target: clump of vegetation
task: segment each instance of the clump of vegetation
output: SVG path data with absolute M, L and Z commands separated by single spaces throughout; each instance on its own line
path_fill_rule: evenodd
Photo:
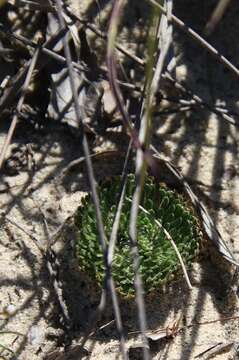
M 176 244 L 185 264 L 190 265 L 197 252 L 201 238 L 201 234 L 197 219 L 185 200 L 182 196 L 162 185 L 156 184 L 152 178 L 148 177 L 145 184 L 141 205 L 147 212 L 140 210 L 138 218 L 138 241 L 140 261 L 140 271 L 146 293 L 154 291 L 161 285 L 171 279 L 180 268 L 179 260 L 170 242 L 165 234 L 164 229 L 168 232 Z M 83 200 L 77 212 L 76 219 L 77 232 L 76 253 L 80 269 L 99 285 L 103 282 L 105 271 L 102 252 L 99 242 L 94 207 L 88 194 Z M 135 186 L 135 175 L 129 175 L 127 180 L 126 195 L 120 222 L 112 269 L 113 276 L 118 292 L 124 296 L 134 295 L 134 275 L 132 263 L 129 229 L 131 201 Z M 120 186 L 120 177 L 113 177 L 100 185 L 99 190 L 101 209 L 107 237 L 110 237 Z M 157 221 L 163 226 L 160 228 Z

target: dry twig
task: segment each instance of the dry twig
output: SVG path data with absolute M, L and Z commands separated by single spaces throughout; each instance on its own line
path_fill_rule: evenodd
M 31 80 L 32 75 L 38 58 L 40 49 L 38 47 L 35 52 L 33 57 L 30 63 L 22 89 L 22 92 L 16 108 L 16 112 L 12 120 L 8 133 L 3 146 L 0 153 L 0 170 L 2 166 L 5 159 L 6 152 L 8 147 L 11 142 L 14 133 L 18 120 L 19 113 L 21 112 L 22 106 L 23 105 L 27 89 Z

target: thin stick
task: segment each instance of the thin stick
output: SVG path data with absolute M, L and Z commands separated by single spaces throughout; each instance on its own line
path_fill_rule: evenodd
M 110 237 L 108 251 L 108 262 L 109 266 L 111 266 L 113 261 L 114 254 L 114 250 L 116 243 L 117 239 L 117 235 L 120 223 L 120 218 L 122 210 L 125 195 L 127 179 L 127 168 L 131 150 L 132 150 L 132 141 L 130 141 L 127 152 L 123 170 L 122 175 L 122 182 L 120 192 L 120 196 L 115 214 L 111 232 Z
M 8 87 L 1 98 L 0 99 L 0 113 L 2 113 L 4 109 L 8 106 L 10 106 L 13 101 L 18 94 L 23 84 L 29 67 L 31 62 L 31 60 L 29 60 L 18 72 L 16 75 L 11 78 L 11 83 L 12 81 L 13 85 Z M 62 31 L 59 31 L 51 36 L 42 46 L 43 47 L 49 48 L 53 48 L 60 38 L 66 31 L 66 30 Z M 42 69 L 47 62 L 49 61 L 47 57 L 41 56 L 41 52 L 39 55 L 39 60 L 42 60 L 37 62 L 37 66 L 36 66 L 38 71 Z M 35 45 L 36 49 L 39 45 Z M 56 53 L 57 58 L 60 59 L 59 58 Z
M 210 18 L 205 27 L 204 32 L 207 36 L 211 35 L 217 25 L 220 21 L 223 16 L 225 11 L 229 4 L 230 4 L 231 0 L 219 0 L 219 1 Z
M 235 119 L 229 114 L 224 113 L 224 111 L 209 104 L 199 96 L 193 93 L 191 89 L 180 83 L 175 79 L 172 76 L 167 70 L 161 77 L 170 81 L 174 86 L 188 95 L 197 103 L 201 106 L 205 107 L 210 111 L 214 113 L 230 123 L 235 126 L 239 126 Z M 76 19 L 83 24 L 87 28 L 103 39 L 107 41 L 107 35 L 92 25 L 83 20 L 79 18 L 74 14 L 70 13 L 68 8 L 68 13 L 71 17 Z M 128 57 L 142 67 L 144 67 L 146 63 L 144 60 L 130 52 L 122 46 L 116 43 L 116 49 L 117 49 Z M 62 64 L 66 64 L 66 60 L 64 56 L 60 55 L 59 54 L 43 45 L 42 48 L 42 52 Z M 19 34 L 15 34 L 10 32 L 3 32 L 34 48 L 36 48 L 38 45 L 34 42 Z M 81 64 L 76 63 L 72 61 L 74 68 L 84 72 L 88 70 L 86 66 Z M 2 110 L 2 106 L 0 103 L 0 110 Z M 131 86 L 134 87 L 134 85 Z
M 64 47 L 64 51 L 67 63 L 68 71 L 71 87 L 75 108 L 76 117 L 77 121 L 81 124 L 81 130 L 83 133 L 83 138 L 82 142 L 84 153 L 86 161 L 88 176 L 91 188 L 93 202 L 95 207 L 97 227 L 98 227 L 100 243 L 103 251 L 104 256 L 104 260 L 106 268 L 106 277 L 108 273 L 109 275 L 111 269 L 109 268 L 107 260 L 107 251 L 106 238 L 103 223 L 98 194 L 96 188 L 96 181 L 94 175 L 93 167 L 91 162 L 89 148 L 87 140 L 81 121 L 80 110 L 77 91 L 74 78 L 75 74 L 74 69 L 72 63 L 70 50 L 69 45 L 67 41 L 67 37 L 65 36 L 61 39 Z M 127 359 L 127 355 L 125 342 L 120 311 L 117 300 L 117 297 L 114 284 L 112 277 L 110 277 L 110 289 L 116 321 L 116 324 L 120 339 L 120 346 L 122 354 L 124 359 Z M 64 23 L 62 2 L 61 0 L 55 0 L 60 27 L 62 29 L 66 28 Z
M 14 1 L 10 0 L 9 3 L 13 3 L 14 6 L 22 7 L 26 7 L 27 6 L 29 10 L 36 11 L 34 10 L 39 10 L 47 12 L 53 12 L 54 10 L 54 8 L 50 5 L 46 3 L 46 4 L 41 3 L 28 0 L 22 0 L 15 2 L 17 1 L 12 2 Z
M 34 243 L 41 252 L 43 252 L 44 251 L 42 247 L 39 244 L 39 239 L 38 239 L 28 231 L 24 229 L 21 225 L 16 222 L 9 217 L 8 216 L 4 216 L 5 221 L 6 220 L 14 226 L 16 227 L 24 233 L 30 238 L 34 241 Z
M 145 85 L 146 91 L 146 99 L 142 102 L 140 128 L 139 133 L 139 141 L 143 146 L 137 148 L 136 157 L 135 169 L 136 177 L 136 187 L 133 196 L 130 217 L 130 230 L 129 228 L 132 249 L 133 265 L 135 276 L 136 299 L 139 312 L 140 328 L 145 346 L 143 350 L 145 359 L 150 358 L 148 347 L 148 340 L 146 336 L 147 325 L 145 307 L 143 295 L 143 286 L 139 270 L 140 265 L 137 235 L 137 219 L 140 206 L 140 202 L 144 184 L 147 162 L 145 156 L 145 154 L 149 147 L 150 141 L 151 117 L 151 108 L 157 92 L 162 71 L 172 38 L 172 27 L 171 25 L 161 34 L 163 37 L 162 42 L 165 41 L 162 47 L 158 46 L 158 50 L 160 47 L 160 54 L 157 60 L 157 63 L 154 69 L 152 65 L 153 53 L 148 54 L 151 58 L 149 61 L 148 72 Z M 167 16 L 171 17 L 172 4 L 171 0 L 167 0 L 166 4 L 168 11 Z M 158 37 L 159 23 L 157 23 L 153 26 L 156 28 L 155 36 Z M 154 171 L 154 167 L 152 163 L 151 169 Z M 166 19 L 161 18 L 161 22 Z M 155 17 L 158 19 L 157 14 Z
M 45 258 L 46 260 L 46 265 L 50 279 L 51 279 L 52 284 L 55 294 L 57 300 L 61 310 L 64 321 L 65 326 L 68 331 L 71 323 L 69 313 L 63 298 L 62 293 L 62 287 L 60 283 L 57 279 L 56 268 L 56 257 L 51 247 L 53 242 L 52 240 L 56 234 L 50 235 L 48 224 L 46 220 L 45 215 L 39 205 L 38 208 L 43 216 L 44 222 L 46 228 L 47 242 L 47 248 L 45 249 L 41 246 L 39 241 L 36 237 L 26 230 L 20 225 L 7 216 L 5 216 L 5 220 L 6 220 L 13 225 L 19 229 L 33 240 L 35 244 Z
M 230 320 L 234 320 L 239 319 L 239 315 L 235 315 L 235 316 L 222 317 L 217 319 L 203 322 L 195 322 L 187 326 L 187 328 L 190 328 L 196 325 L 205 325 L 212 324 L 218 322 L 226 321 Z
M 143 355 L 146 360 L 150 359 L 148 343 L 145 333 L 147 326 L 146 315 L 143 294 L 143 287 L 141 277 L 139 271 L 139 256 L 137 238 L 137 221 L 138 205 L 139 205 L 145 170 L 145 156 L 147 149 L 145 150 L 146 140 L 144 144 L 145 139 L 141 139 L 142 135 L 142 128 L 146 129 L 146 135 L 148 128 L 148 123 L 142 122 L 141 127 L 141 134 L 137 132 L 132 125 L 131 120 L 125 108 L 122 94 L 117 82 L 116 58 L 115 55 L 116 40 L 121 12 L 124 5 L 124 0 L 115 0 L 112 11 L 109 28 L 107 47 L 107 64 L 109 76 L 109 80 L 112 92 L 126 128 L 129 131 L 133 145 L 137 150 L 136 158 L 140 159 L 140 165 L 143 164 L 141 168 L 138 166 L 139 162 L 136 159 L 136 189 L 134 193 L 130 216 L 130 225 L 129 229 L 131 244 L 131 250 L 133 262 L 135 288 L 136 294 L 136 300 L 138 311 L 139 326 L 141 332 L 142 340 L 144 344 L 143 349 Z M 147 122 L 149 118 L 145 116 L 146 122 Z
M 124 155 L 123 152 L 122 152 L 118 150 L 104 150 L 106 151 L 101 151 L 96 153 L 90 154 L 90 158 L 93 159 L 110 156 L 122 156 Z M 60 178 L 61 178 L 67 174 L 71 169 L 77 165 L 79 165 L 84 162 L 85 162 L 85 156 L 83 156 L 81 157 L 73 160 L 61 171 Z
M 81 341 L 81 347 L 84 348 L 84 346 L 88 339 L 88 337 L 93 335 L 96 331 L 96 327 L 97 323 L 100 319 L 106 306 L 106 292 L 105 288 L 103 288 L 101 294 L 100 302 L 99 303 L 97 307 L 97 310 L 91 314 L 89 321 L 89 325 L 87 329 L 84 333 L 83 339 Z M 94 329 L 93 331 L 91 330 Z
M 66 59 L 64 56 L 60 55 L 55 51 L 47 47 L 47 42 L 41 46 L 41 50 L 43 54 L 47 55 L 51 58 L 62 64 L 66 64 Z M 27 38 L 20 34 L 16 34 L 9 31 L 3 31 L 3 32 L 11 37 L 16 39 L 20 41 L 26 45 L 31 47 L 35 49 L 40 46 L 35 42 Z M 89 70 L 86 65 L 83 65 L 79 63 L 72 61 L 72 63 L 77 70 L 85 72 Z M 61 32 L 60 31 L 55 34 L 54 33 L 54 37 L 59 36 Z M 67 33 L 69 32 L 68 30 Z
M 208 325 L 218 322 L 233 320 L 235 320 L 239 319 L 239 315 L 234 315 L 236 316 L 231 316 L 219 318 L 214 320 L 211 320 L 203 322 L 194 322 L 188 325 L 183 326 L 179 328 L 178 327 L 177 333 L 179 333 L 183 330 L 185 329 L 189 329 L 195 326 L 199 326 Z M 153 332 L 163 331 L 166 329 L 162 328 L 158 328 L 160 329 L 153 330 Z M 140 332 L 138 331 L 133 331 L 128 334 L 137 334 Z M 150 332 L 152 332 L 152 330 L 147 331 Z
M 177 88 L 181 91 L 190 96 L 195 102 L 209 110 L 235 126 L 239 126 L 235 119 L 230 115 L 225 113 L 220 109 L 218 109 L 209 104 L 199 96 L 193 93 L 193 91 L 184 85 L 180 83 L 175 79 L 172 76 L 168 71 L 164 71 L 166 72 L 162 74 L 162 78 L 163 78 L 169 81 Z M 116 47 L 120 52 L 124 54 L 132 60 L 142 67 L 144 67 L 146 64 L 145 60 L 144 60 L 128 51 L 127 49 L 116 43 Z M 80 19 L 71 13 L 70 14 L 73 18 L 77 18 L 79 22 L 83 23 L 85 27 L 93 32 L 98 36 L 105 40 L 107 39 L 107 35 L 96 28 L 91 24 L 87 23 L 87 22 Z M 174 19 L 174 17 L 171 18 Z
M 71 12 L 70 11 L 70 16 L 76 19 L 81 23 L 87 28 L 97 35 L 99 37 L 107 41 L 107 37 L 106 33 L 102 32 L 102 31 L 97 29 L 94 25 L 89 23 L 86 21 L 81 19 Z M 120 44 L 116 43 L 115 48 L 125 55 L 130 58 L 137 63 L 142 66 L 145 66 L 146 62 L 142 59 L 135 55 L 131 52 L 126 49 L 122 46 Z
M 158 49 L 160 50 L 153 76 L 151 68 L 153 68 L 151 63 L 153 58 L 153 53 L 149 54 L 150 60 L 149 59 L 148 74 L 146 81 L 146 99 L 142 102 L 139 136 L 140 143 L 144 144 L 144 148 L 148 149 L 150 140 L 149 140 L 151 125 L 151 109 L 159 84 L 164 64 L 172 38 L 172 26 L 168 27 L 163 33 L 159 34 L 160 28 L 157 23 L 155 35 L 161 41 L 160 34 L 162 37 L 162 42 L 165 46 L 160 47 L 159 44 Z M 132 245 L 133 262 L 135 273 L 135 277 L 136 297 L 140 315 L 141 313 L 141 330 L 143 334 L 143 340 L 147 339 L 145 333 L 147 328 L 145 308 L 143 296 L 141 295 L 143 287 L 142 281 L 138 270 L 139 268 L 139 257 L 137 235 L 137 222 L 138 212 L 140 208 L 140 201 L 145 179 L 146 164 L 143 152 L 139 147 L 136 154 L 136 188 L 133 197 L 130 218 L 130 234 Z M 171 4 L 171 0 L 168 0 L 167 6 Z M 162 24 L 163 18 L 161 17 L 160 25 Z M 138 285 L 138 290 L 136 286 L 136 285 Z
M 232 346 L 233 347 L 235 343 L 234 341 L 232 342 L 222 343 L 220 342 L 215 345 L 210 347 L 206 350 L 200 353 L 193 358 L 196 358 L 194 359 L 203 357 L 203 360 L 208 360 L 223 352 L 224 353 L 227 351 L 231 350 Z M 232 359 L 231 356 L 230 359 Z
M 172 21 L 184 32 L 195 40 L 221 63 L 231 71 L 238 77 L 239 77 L 239 69 L 230 62 L 225 56 L 221 55 L 217 49 L 210 44 L 202 37 L 195 31 L 184 23 L 184 22 L 174 15 L 172 13 Z M 148 0 L 150 3 L 159 9 L 165 14 L 166 14 L 166 9 L 161 5 L 154 0 Z
M 11 334 L 20 336 L 24 337 L 26 336 L 22 333 L 16 331 L 4 330 L 2 331 L 0 331 L 0 335 L 5 334 Z
M 33 72 L 39 55 L 39 48 L 37 48 L 30 63 L 30 64 L 22 89 L 22 93 L 17 105 L 16 112 L 13 118 L 6 138 L 0 153 L 0 170 L 2 166 L 5 159 L 5 154 L 6 156 L 7 149 L 12 139 L 18 120 L 18 116 L 21 111 L 22 106 L 25 99 L 26 91 L 29 85 L 32 75 Z
M 0 343 L 0 347 L 4 350 L 10 352 L 10 353 L 15 355 L 14 351 L 12 350 L 8 347 Z
M 192 90 L 188 89 L 185 85 L 180 84 L 177 80 L 174 79 L 170 73 L 166 71 L 162 76 L 165 79 L 170 81 L 177 88 L 181 91 L 190 96 L 198 105 L 202 106 L 212 112 L 219 116 L 231 124 L 238 127 L 239 125 L 239 124 L 233 117 L 226 114 L 220 109 L 216 108 L 209 104 L 199 96 L 193 93 Z

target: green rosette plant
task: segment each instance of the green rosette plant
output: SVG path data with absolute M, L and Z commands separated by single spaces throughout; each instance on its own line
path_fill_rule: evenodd
M 185 264 L 189 266 L 197 254 L 202 235 L 197 219 L 192 209 L 181 195 L 161 184 L 157 184 L 149 176 L 146 180 L 137 223 L 138 229 L 138 242 L 140 262 L 140 272 L 143 282 L 145 292 L 149 293 L 154 291 L 174 276 L 181 268 L 177 255 L 165 233 L 165 229 L 176 244 Z M 87 195 L 78 209 L 76 216 L 77 235 L 76 240 L 76 254 L 80 270 L 85 273 L 94 281 L 101 286 L 104 278 L 105 270 L 102 251 L 99 243 L 94 206 L 89 195 Z M 118 292 L 126 297 L 134 294 L 134 279 L 129 232 L 131 202 L 135 186 L 135 175 L 128 175 L 125 200 L 122 211 L 112 269 L 112 273 Z M 109 239 L 111 231 L 119 195 L 120 183 L 120 177 L 114 177 L 104 182 L 99 187 L 100 203 L 106 234 Z M 143 211 L 142 208 L 148 212 Z

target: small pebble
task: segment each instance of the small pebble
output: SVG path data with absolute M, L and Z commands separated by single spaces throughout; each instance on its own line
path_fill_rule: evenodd
M 4 312 L 6 316 L 8 315 L 9 317 L 13 315 L 16 311 L 16 306 L 12 304 L 7 305 L 4 309 Z
M 29 341 L 31 345 L 40 345 L 42 343 L 44 336 L 43 329 L 39 326 L 32 326 L 29 331 L 27 335 L 28 341 Z

